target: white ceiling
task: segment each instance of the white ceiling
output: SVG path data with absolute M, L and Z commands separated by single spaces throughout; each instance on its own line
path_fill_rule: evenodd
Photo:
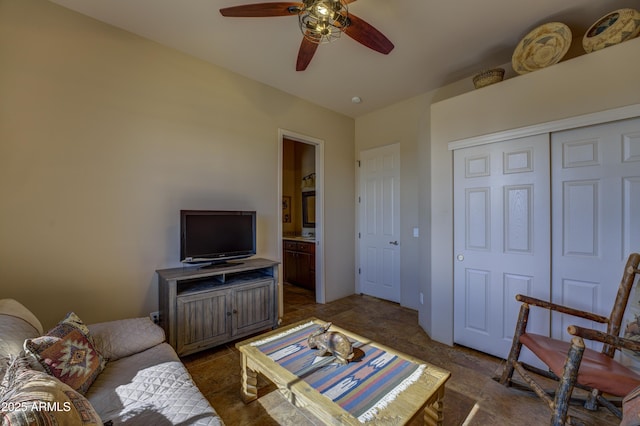
M 355 117 L 473 75 L 481 70 L 510 62 L 513 50 L 521 38 L 538 25 L 553 21 L 563 22 L 569 26 L 577 43 L 581 43 L 582 34 L 600 17 L 614 10 L 627 7 L 638 8 L 636 0 L 533 0 L 525 1 L 503 0 L 460 0 L 448 1 L 416 0 L 357 0 L 349 5 L 349 12 L 363 19 L 385 34 L 396 46 L 389 55 L 382 55 L 359 44 L 346 35 L 332 43 L 320 46 L 306 71 L 295 72 L 295 63 L 302 36 L 298 27 L 297 17 L 241 18 L 225 18 L 220 15 L 219 8 L 259 2 L 254 0 L 50 0 L 56 3 L 97 19 L 189 54 L 348 116 Z M 362 97 L 362 104 L 351 103 L 352 96 Z

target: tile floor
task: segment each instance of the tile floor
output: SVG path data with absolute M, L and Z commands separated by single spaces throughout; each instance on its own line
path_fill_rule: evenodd
M 316 304 L 310 291 L 285 284 L 284 325 L 313 316 L 325 320 L 448 370 L 453 374 L 446 386 L 444 409 L 445 425 L 549 425 L 550 413 L 545 404 L 533 394 L 502 386 L 492 379 L 501 372 L 502 360 L 459 346 L 451 347 L 432 341 L 418 324 L 418 313 L 393 303 L 366 296 L 354 295 L 326 304 Z M 259 377 L 258 388 L 259 399 L 246 405 L 240 400 L 240 369 L 239 354 L 232 342 L 206 351 L 184 357 L 183 361 L 201 390 L 228 426 L 239 425 L 321 425 L 319 421 L 306 411 L 295 408 L 277 391 L 276 387 L 264 378 Z M 620 421 L 604 408 L 593 414 L 576 405 L 571 407 L 570 415 L 585 425 L 616 425 Z M 420 418 L 411 425 L 422 424 Z

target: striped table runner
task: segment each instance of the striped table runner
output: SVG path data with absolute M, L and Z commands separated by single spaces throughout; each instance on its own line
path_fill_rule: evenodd
M 365 354 L 360 360 L 343 365 L 332 362 L 333 358 L 329 356 L 317 357 L 317 350 L 308 348 L 307 339 L 310 334 L 320 328 L 318 324 L 310 322 L 284 332 L 253 343 L 258 349 L 286 369 L 301 378 L 311 386 L 340 406 L 363 423 L 374 420 L 377 412 L 385 407 L 410 385 L 420 377 L 426 366 L 412 362 L 373 346 L 359 342 L 352 342 L 354 347 L 358 347 Z

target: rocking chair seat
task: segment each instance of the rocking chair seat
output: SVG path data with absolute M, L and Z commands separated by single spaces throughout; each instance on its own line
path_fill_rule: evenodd
M 625 396 L 640 385 L 640 376 L 632 370 L 616 362 L 605 354 L 586 348 L 578 372 L 577 382 L 582 385 L 597 389 L 615 396 Z M 520 342 L 529 349 L 548 366 L 556 376 L 562 377 L 564 366 L 570 346 L 570 342 L 559 341 L 545 336 L 531 333 L 525 333 L 520 336 Z

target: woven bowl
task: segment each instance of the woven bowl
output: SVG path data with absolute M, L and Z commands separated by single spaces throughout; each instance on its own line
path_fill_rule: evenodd
M 494 69 L 486 70 L 479 73 L 473 77 L 473 83 L 476 89 L 478 89 L 502 81 L 504 77 L 505 71 L 503 68 L 496 68 Z
M 620 43 L 638 36 L 640 32 L 640 12 L 634 9 L 619 9 L 604 16 L 594 23 L 585 33 L 583 39 L 583 48 L 588 53 L 598 50 Z

